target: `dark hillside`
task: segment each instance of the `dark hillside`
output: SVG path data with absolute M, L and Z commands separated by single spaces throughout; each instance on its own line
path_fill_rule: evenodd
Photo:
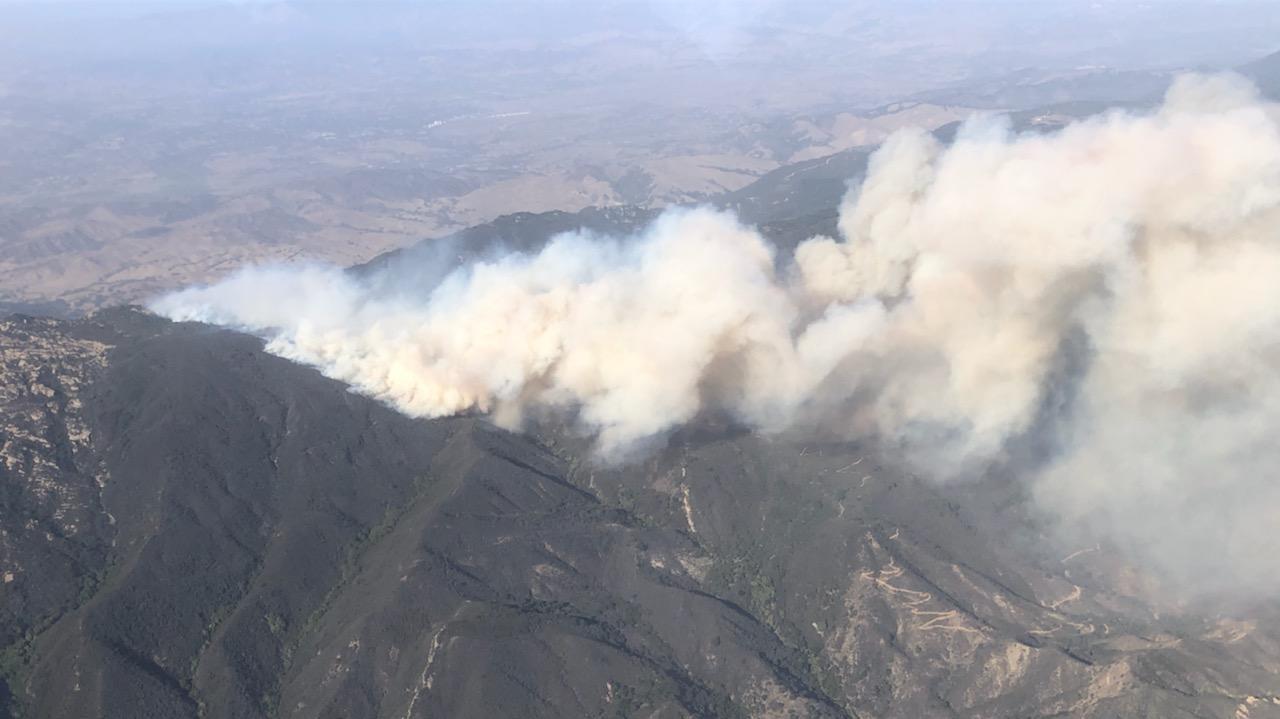
M 1280 52 L 1275 52 L 1240 68 L 1240 72 L 1257 84 L 1266 96 L 1273 99 L 1280 99 Z
M 427 422 L 407 419 L 307 369 L 265 354 L 257 339 L 197 325 L 177 325 L 121 309 L 78 323 L 14 320 L 4 330 L 71 362 L 88 342 L 110 341 L 104 364 L 64 395 L 93 440 L 78 450 L 83 467 L 101 467 L 101 491 L 75 490 L 80 465 L 62 464 L 63 510 L 29 513 L 53 527 L 76 506 L 87 529 L 77 543 L 20 530 L 28 521 L 5 513 L 5 607 L 38 591 L 46 615 L 5 614 L 8 713 L 32 717 L 823 716 L 951 717 L 1124 716 L 1276 716 L 1280 669 L 1275 616 L 1261 610 L 1248 617 L 1204 617 L 1134 595 L 1116 562 L 1098 551 L 1065 558 L 1043 552 L 1011 486 L 998 481 L 940 490 L 894 468 L 870 447 L 802 443 L 707 429 L 674 437 L 671 446 L 643 464 L 609 470 L 583 456 L 581 440 L 549 426 L 526 438 L 468 418 Z M 50 547 L 77 562 L 44 566 Z M 4 476 L 10 498 L 28 474 Z

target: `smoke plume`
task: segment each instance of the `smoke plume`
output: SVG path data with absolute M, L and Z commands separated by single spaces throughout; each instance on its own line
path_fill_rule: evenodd
M 1105 538 L 1175 580 L 1266 593 L 1280 592 L 1280 553 L 1271 551 L 1273 529 L 1280 525 L 1280 445 L 1272 437 L 1280 427 L 1280 128 L 1275 111 L 1241 77 L 1182 76 L 1151 113 L 1107 113 L 1051 134 L 1015 135 L 1001 119 L 972 119 L 948 147 L 922 131 L 901 131 L 874 154 L 865 179 L 840 208 L 840 238 L 811 238 L 787 258 L 732 216 L 707 209 L 671 210 L 637 238 L 558 235 L 539 252 L 474 262 L 417 291 L 396 290 L 327 267 L 249 269 L 213 286 L 182 291 L 159 300 L 154 309 L 170 317 L 231 325 L 264 334 L 272 352 L 309 364 L 413 415 L 434 417 L 465 412 L 488 412 L 498 423 L 517 427 L 529 413 L 570 413 L 609 458 L 621 456 L 710 410 L 762 431 L 817 431 L 878 441 L 939 480 L 967 475 L 1004 461 L 1016 442 L 1036 433 L 1052 450 L 1026 471 L 1036 503 L 1062 526 Z

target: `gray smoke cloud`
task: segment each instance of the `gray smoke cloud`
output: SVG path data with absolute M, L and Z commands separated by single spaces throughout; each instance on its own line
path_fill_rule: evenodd
M 1237 75 L 1189 76 L 1176 80 L 1161 107 L 1148 113 L 1110 113 L 1047 135 L 1014 135 L 1000 119 L 972 119 L 946 148 L 919 130 L 897 133 L 872 157 L 867 176 L 841 206 L 840 238 L 812 238 L 783 259 L 758 232 L 710 209 L 670 210 L 638 238 L 559 235 L 537 254 L 512 254 L 459 268 L 428 291 L 404 292 L 323 267 L 249 269 L 213 286 L 189 289 L 158 300 L 153 309 L 174 319 L 214 322 L 264 334 L 271 352 L 303 362 L 418 417 L 483 411 L 505 426 L 518 427 L 529 413 L 570 412 L 607 457 L 621 457 L 708 410 L 726 414 L 761 432 L 820 431 L 881 442 L 938 480 L 962 477 L 1006 461 L 1010 448 L 1033 432 L 1051 435 L 1052 453 L 1025 472 L 1035 503 L 1063 529 L 1121 545 L 1134 558 L 1188 588 L 1280 593 L 1280 558 L 1271 536 L 1280 522 L 1280 446 L 1272 438 L 1280 425 L 1280 114 Z

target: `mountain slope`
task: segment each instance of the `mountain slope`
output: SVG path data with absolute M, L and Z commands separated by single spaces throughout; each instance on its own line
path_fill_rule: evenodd
M 306 369 L 265 354 L 256 339 L 197 325 L 174 325 L 128 309 L 75 323 L 13 320 L 3 336 L 48 347 L 64 366 L 84 359 L 84 342 L 108 346 L 83 383 L 58 390 L 84 424 L 83 467 L 101 467 L 100 505 L 73 496 L 47 505 L 47 523 L 79 506 L 98 548 L 63 573 L 101 579 L 66 588 L 40 574 L 51 537 L 21 530 L 27 520 L 5 511 L 4 606 L 42 586 L 60 592 L 60 608 L 42 621 L 5 615 L 9 643 L 7 676 L 23 716 L 322 717 L 355 716 L 1144 716 L 1265 717 L 1280 714 L 1280 653 L 1273 609 L 1236 617 L 1208 617 L 1143 598 L 1114 559 L 1093 550 L 1066 557 L 1043 552 L 1011 482 L 939 488 L 899 471 L 868 447 L 761 438 L 705 422 L 642 464 L 610 469 L 590 461 L 582 440 L 552 424 L 520 437 L 472 419 L 408 420 Z M 85 471 L 67 463 L 58 481 L 71 486 Z M 3 410 L 13 417 L 24 400 L 9 399 Z M 8 493 L 22 476 L 6 474 Z
M 1276 52 L 1241 67 L 1240 72 L 1253 81 L 1266 96 L 1275 99 L 1280 97 L 1280 52 Z
M 272 716 L 288 705 L 290 715 L 445 713 L 458 716 L 508 714 L 559 716 L 581 704 L 602 678 L 617 684 L 618 701 L 703 715 L 729 712 L 728 681 L 691 676 L 658 631 L 648 625 L 635 596 L 645 594 L 658 608 L 678 600 L 712 627 L 730 626 L 737 634 L 734 675 L 759 676 L 794 701 L 822 709 L 824 701 L 783 668 L 787 650 L 764 626 L 727 604 L 642 571 L 633 561 L 637 548 L 687 545 L 687 540 L 639 525 L 634 518 L 567 482 L 562 461 L 530 442 L 467 420 L 423 423 L 401 417 L 312 372 L 264 354 L 251 338 L 115 312 L 129 328 L 117 335 L 109 366 L 85 399 L 98 455 L 111 477 L 102 493 L 102 516 L 113 517 L 111 560 L 104 581 L 74 608 L 24 645 L 29 664 L 11 674 L 33 716 Z M 9 556 L 18 577 L 5 592 L 27 586 L 34 538 Z M 82 328 L 50 324 L 45 328 L 53 344 Z M 92 329 L 110 332 L 100 315 Z

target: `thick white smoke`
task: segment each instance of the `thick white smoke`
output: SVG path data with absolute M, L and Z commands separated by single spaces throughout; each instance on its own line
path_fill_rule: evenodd
M 1030 471 L 1035 499 L 1064 526 L 1096 531 L 1172 577 L 1268 592 L 1280 591 L 1280 553 L 1271 551 L 1271 533 L 1280 523 L 1280 446 L 1271 437 L 1280 427 L 1280 128 L 1275 110 L 1236 76 L 1186 76 L 1175 82 L 1161 108 L 1145 115 L 1116 113 L 1084 121 L 1050 135 L 1014 136 L 999 120 L 972 120 L 948 148 L 923 132 L 901 132 L 874 155 L 865 182 L 842 206 L 839 239 L 813 238 L 781 261 L 763 237 L 725 214 L 703 209 L 669 212 L 640 237 L 623 240 L 564 234 L 534 255 L 516 254 L 458 269 L 429 293 L 387 291 L 333 269 L 258 269 L 161 299 L 154 307 L 168 317 L 218 322 L 266 334 L 273 352 L 310 364 L 412 414 L 431 417 L 478 410 L 515 426 L 528 411 L 571 411 L 607 454 L 618 455 L 711 409 L 765 431 L 802 427 L 883 441 L 938 478 L 967 474 L 1003 460 L 1011 444 L 1031 433 L 1048 433 L 1055 451 Z
M 381 292 L 333 267 L 247 269 L 214 286 L 178 292 L 157 302 L 154 309 L 168 316 L 237 326 L 268 334 L 270 351 L 312 365 L 415 416 L 437 417 L 471 411 L 490 412 L 499 423 L 515 427 L 529 409 L 562 408 L 573 411 L 606 455 L 616 455 L 695 417 L 709 401 L 753 424 L 780 429 L 789 424 L 798 404 L 833 367 L 866 340 L 884 315 L 878 302 L 861 302 L 858 309 L 834 305 L 818 320 L 804 325 L 794 292 L 776 277 L 774 251 L 760 236 L 725 214 L 698 209 L 666 213 L 643 236 L 624 241 L 574 234 L 558 236 L 536 255 L 514 254 L 460 268 L 427 295 L 412 297 L 397 291 Z M 713 383 L 712 368 L 734 378 Z

